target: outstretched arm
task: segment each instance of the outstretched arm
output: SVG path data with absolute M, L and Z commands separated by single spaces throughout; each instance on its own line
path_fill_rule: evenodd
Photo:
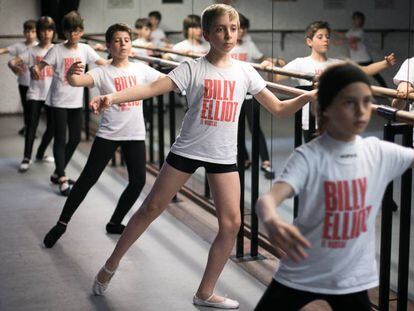
M 304 249 L 312 246 L 307 239 L 301 234 L 297 227 L 284 221 L 276 212 L 276 208 L 287 198 L 292 196 L 294 192 L 292 187 L 288 183 L 282 182 L 278 182 L 273 185 L 272 189 L 258 199 L 255 207 L 257 215 L 264 225 L 270 241 L 275 250 L 278 257 L 288 257 L 295 261 L 298 261 L 307 258 L 307 254 Z
M 67 73 L 66 77 L 68 82 L 71 86 L 78 87 L 86 87 L 91 88 L 95 85 L 94 84 L 93 78 L 89 75 L 84 73 L 85 66 L 79 61 L 72 64 L 72 65 L 67 72 Z
M 4 54 L 8 54 L 9 52 L 8 48 L 0 48 L 0 55 Z
M 13 73 L 17 75 L 21 75 L 23 74 L 25 70 L 23 60 L 19 57 L 17 56 L 12 59 L 8 61 L 8 66 L 12 71 Z
M 139 85 L 129 88 L 123 90 L 119 92 L 109 94 L 102 96 L 97 96 L 92 99 L 89 104 L 89 105 L 95 114 L 109 107 L 114 104 L 140 100 L 154 97 L 177 89 L 177 87 L 173 81 L 167 76 L 146 85 Z
M 266 108 L 269 112 L 278 117 L 285 117 L 293 115 L 297 111 L 303 107 L 306 103 L 311 102 L 315 102 L 317 97 L 316 96 L 316 90 L 310 91 L 291 99 L 285 100 L 279 100 L 269 89 L 265 88 L 254 96 L 257 101 Z
M 361 69 L 368 75 L 374 75 L 396 64 L 396 58 L 394 53 L 392 53 L 384 57 L 384 60 L 373 63 L 367 66 L 360 66 Z

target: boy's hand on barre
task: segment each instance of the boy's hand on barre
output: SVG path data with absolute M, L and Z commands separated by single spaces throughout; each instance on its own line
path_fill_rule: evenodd
M 104 110 L 108 108 L 112 105 L 112 98 L 111 94 L 107 94 L 109 95 L 97 96 L 93 97 L 91 101 L 89 103 L 89 108 L 91 109 L 94 114 L 98 114 Z
M 392 53 L 390 54 L 385 56 L 384 59 L 389 67 L 394 66 L 396 63 L 397 59 L 394 53 Z
M 398 85 L 397 92 L 397 98 L 392 101 L 392 107 L 399 109 L 404 109 L 406 105 L 406 101 L 410 93 L 414 93 L 414 89 L 412 85 L 408 82 L 402 82 Z
M 284 221 L 276 218 L 272 218 L 264 223 L 269 239 L 275 250 L 278 257 L 287 257 L 291 259 L 296 262 L 307 258 L 307 254 L 304 249 L 312 246 L 307 239 L 301 234 L 297 227 Z

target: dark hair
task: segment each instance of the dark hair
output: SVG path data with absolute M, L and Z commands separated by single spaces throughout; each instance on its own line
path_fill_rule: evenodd
M 132 33 L 131 29 L 127 24 L 121 23 L 118 23 L 114 24 L 109 27 L 108 28 L 105 34 L 105 39 L 108 44 L 111 42 L 113 37 L 116 32 L 127 32 L 131 40 L 132 38 Z
M 305 31 L 305 37 L 308 38 L 312 40 L 317 31 L 321 29 L 327 29 L 330 34 L 331 30 L 329 23 L 325 21 L 315 21 L 308 25 Z
M 243 14 L 239 13 L 240 28 L 243 29 L 249 29 L 250 27 L 250 23 L 249 19 L 245 16 Z
M 355 18 L 359 18 L 361 21 L 361 26 L 364 25 L 365 21 L 365 14 L 359 11 L 355 11 L 352 16 L 353 20 Z
M 135 28 L 138 29 L 143 29 L 141 28 L 145 27 L 151 28 L 151 26 L 150 22 L 148 18 L 140 18 L 136 20 L 135 24 Z
M 161 21 L 162 17 L 160 12 L 158 11 L 151 11 L 150 13 L 149 11 L 148 17 L 154 17 L 158 20 Z
M 47 16 L 43 16 L 39 18 L 39 19 L 36 23 L 36 33 L 38 38 L 40 38 L 39 33 L 44 30 L 53 30 L 54 34 L 53 36 L 55 35 L 56 31 L 56 26 L 54 21 L 51 17 Z
M 62 22 L 62 26 L 63 32 L 74 31 L 78 29 L 79 28 L 83 30 L 84 30 L 84 27 L 83 20 L 78 12 L 74 11 L 71 11 L 63 17 Z
M 350 63 L 344 63 L 332 66 L 326 69 L 320 76 L 318 90 L 318 102 L 316 114 L 320 133 L 324 131 L 326 126 L 326 120 L 323 113 L 331 104 L 340 91 L 350 84 L 357 82 L 361 82 L 370 86 L 370 82 L 368 76 L 357 66 Z
M 183 33 L 185 38 L 188 39 L 188 32 L 189 28 L 201 28 L 201 20 L 200 16 L 192 14 L 187 16 L 186 16 L 183 21 Z
M 24 31 L 36 29 L 36 21 L 31 19 L 32 20 L 28 20 L 24 22 L 23 27 Z

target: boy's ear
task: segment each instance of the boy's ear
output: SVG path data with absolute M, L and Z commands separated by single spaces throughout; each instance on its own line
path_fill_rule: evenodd
M 307 46 L 311 47 L 310 48 L 312 47 L 312 43 L 313 43 L 312 39 L 308 38 L 306 38 L 306 42 Z
M 208 32 L 204 31 L 203 30 L 203 34 L 202 32 L 204 38 L 208 43 L 209 41 L 209 36 Z

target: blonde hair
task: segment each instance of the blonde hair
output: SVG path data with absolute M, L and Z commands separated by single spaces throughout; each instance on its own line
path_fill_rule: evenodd
M 225 15 L 228 14 L 231 20 L 236 20 L 237 22 L 238 27 L 239 25 L 239 17 L 238 13 L 232 6 L 224 4 L 213 4 L 209 6 L 203 11 L 201 18 L 202 29 L 203 31 L 208 33 L 211 26 L 215 18 L 219 16 Z

